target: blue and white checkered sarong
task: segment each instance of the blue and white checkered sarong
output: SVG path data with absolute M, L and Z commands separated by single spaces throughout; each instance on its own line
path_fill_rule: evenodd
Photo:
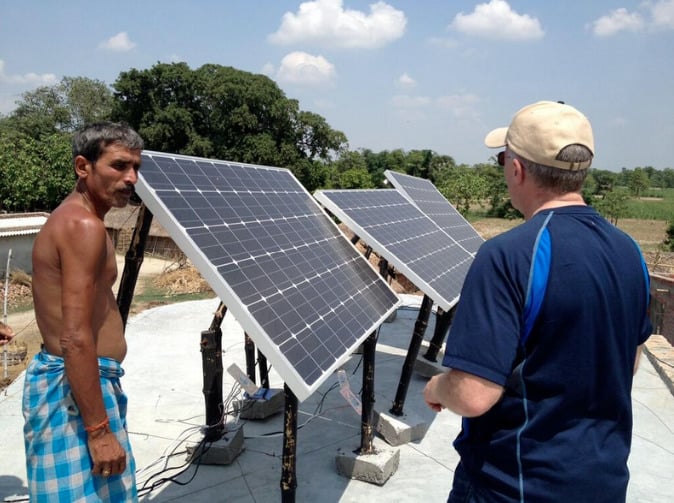
M 43 350 L 33 358 L 26 371 L 23 400 L 24 429 L 28 485 L 31 503 L 52 502 L 72 503 L 77 502 L 133 502 L 138 500 L 135 477 L 135 462 L 132 455 L 126 427 L 127 399 L 121 388 L 119 379 L 125 373 L 119 363 L 111 358 L 98 357 L 100 380 L 104 402 L 110 422 L 110 428 L 128 454 L 126 469 L 121 475 L 106 477 L 92 475 L 92 463 L 87 444 L 87 436 L 82 419 L 72 396 L 70 386 L 66 378 L 63 358 L 49 354 Z

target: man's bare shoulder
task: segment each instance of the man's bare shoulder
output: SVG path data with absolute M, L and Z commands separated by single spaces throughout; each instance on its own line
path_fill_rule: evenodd
M 48 234 L 53 234 L 67 239 L 76 238 L 82 238 L 91 233 L 101 233 L 105 231 L 105 226 L 103 221 L 78 201 L 68 198 L 51 213 L 43 228 Z

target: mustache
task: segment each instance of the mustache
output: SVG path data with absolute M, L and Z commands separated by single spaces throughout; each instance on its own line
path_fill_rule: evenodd
M 131 186 L 127 186 L 128 191 L 129 190 L 130 194 L 129 203 L 132 204 L 138 205 L 142 203 L 142 201 L 140 197 L 136 191 L 134 186 L 132 184 Z

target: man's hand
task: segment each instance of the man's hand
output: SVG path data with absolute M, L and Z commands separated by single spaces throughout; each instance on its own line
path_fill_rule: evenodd
M 423 391 L 424 400 L 427 406 L 432 410 L 436 412 L 440 412 L 443 408 L 443 407 L 436 397 L 437 376 L 433 376 L 428 382 L 425 387 Z
M 10 342 L 15 336 L 15 334 L 11 327 L 0 321 L 0 346 L 4 345 Z
M 464 417 L 477 417 L 488 411 L 501 397 L 504 391 L 503 387 L 483 378 L 455 369 L 451 369 L 444 373 L 433 376 L 426 385 L 423 392 L 425 401 L 429 408 L 437 412 L 445 408 Z
M 125 451 L 118 441 L 115 435 L 107 428 L 89 434 L 88 441 L 88 447 L 93 463 L 92 474 L 105 477 L 122 474 L 126 467 L 127 456 Z

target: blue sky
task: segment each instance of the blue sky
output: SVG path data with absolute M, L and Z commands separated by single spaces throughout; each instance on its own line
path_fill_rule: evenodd
M 208 62 L 270 76 L 288 96 L 298 100 L 301 108 L 323 115 L 331 126 L 346 133 L 351 149 L 427 149 L 452 156 L 457 163 L 486 163 L 494 152 L 483 146 L 484 135 L 492 128 L 506 125 L 521 106 L 543 99 L 562 100 L 584 111 L 593 124 L 596 147 L 594 168 L 616 170 L 640 166 L 673 167 L 674 125 L 674 0 L 629 1 L 623 0 L 564 1 L 524 0 L 388 0 L 384 1 L 336 0 L 293 1 L 281 0 L 178 1 L 124 0 L 113 2 L 26 0 L 0 0 L 0 113 L 8 114 L 23 91 L 58 82 L 64 76 L 84 76 L 112 84 L 122 70 L 146 69 L 159 62 L 185 61 L 193 70 Z

